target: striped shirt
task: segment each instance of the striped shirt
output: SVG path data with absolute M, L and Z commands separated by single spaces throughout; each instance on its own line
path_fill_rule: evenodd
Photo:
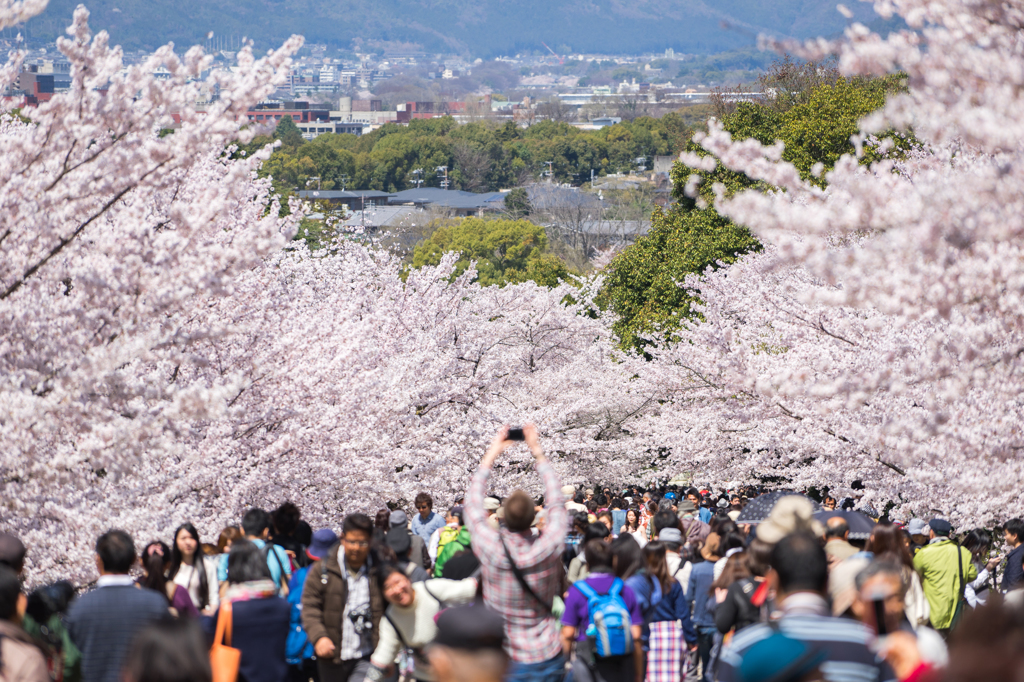
M 827 652 L 828 656 L 820 668 L 826 682 L 895 682 L 896 676 L 888 665 L 871 652 L 869 646 L 875 635 L 861 623 L 849 619 L 832 617 L 824 614 L 826 608 L 824 598 L 817 597 L 823 607 L 816 614 L 802 610 L 797 613 L 789 613 L 776 623 L 770 624 L 762 623 L 750 626 L 736 633 L 729 645 L 722 650 L 718 671 L 718 682 L 738 682 L 740 678 L 738 670 L 745 652 L 755 644 L 769 637 L 776 628 L 787 636 L 804 642 L 819 650 Z M 797 598 L 808 598 L 810 594 L 798 593 Z
M 549 462 L 544 462 L 536 467 L 544 483 L 547 520 L 544 531 L 537 537 L 529 533 L 513 533 L 505 529 L 497 531 L 488 524 L 483 506 L 490 469 L 480 469 L 473 476 L 466 498 L 465 519 L 472 538 L 473 550 L 481 563 L 484 603 L 505 618 L 509 654 L 514 661 L 527 664 L 545 662 L 561 654 L 560 627 L 556 618 L 523 590 L 510 568 L 501 540 L 505 541 L 511 555 L 536 594 L 549 602 L 561 589 L 563 568 L 560 555 L 563 550 L 567 526 L 567 516 L 557 476 Z

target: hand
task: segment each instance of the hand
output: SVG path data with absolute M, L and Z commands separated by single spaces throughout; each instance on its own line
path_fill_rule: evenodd
M 697 650 L 698 646 L 698 645 L 697 641 L 693 643 L 686 643 L 687 651 L 691 653 Z
M 728 590 L 724 588 L 716 588 L 715 591 L 716 604 L 722 604 L 726 599 L 728 594 Z
M 539 441 L 539 436 L 536 427 L 533 423 L 528 423 L 523 425 L 523 430 L 525 441 L 531 452 L 537 461 L 544 459 L 544 453 Z
M 994 558 L 990 559 L 986 565 L 986 569 L 990 571 L 994 570 L 1000 564 L 1001 560 L 998 556 Z
M 318 658 L 328 660 L 332 659 L 335 651 L 335 646 L 329 637 L 321 637 L 316 643 L 314 649 Z
M 509 429 L 509 425 L 504 425 L 498 431 L 481 461 L 480 468 L 491 468 L 497 457 L 513 444 L 513 441 L 509 441 L 507 437 Z
M 915 635 L 901 631 L 896 631 L 884 637 L 880 653 L 896 674 L 898 679 L 905 679 L 921 665 L 922 662 Z

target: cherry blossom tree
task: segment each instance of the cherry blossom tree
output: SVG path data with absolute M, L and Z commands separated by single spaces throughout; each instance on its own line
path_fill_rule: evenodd
M 834 484 L 847 492 L 853 479 L 862 479 L 873 501 L 895 500 L 905 513 L 938 510 L 966 523 L 986 523 L 1019 513 L 1024 497 L 1021 371 L 1024 352 L 1024 253 L 1024 186 L 1021 9 L 1013 4 L 994 5 L 970 0 L 876 2 L 882 16 L 899 13 L 911 28 L 883 39 L 854 23 L 843 40 L 783 46 L 815 59 L 834 52 L 844 73 L 878 75 L 900 68 L 908 74 L 909 92 L 891 97 L 884 109 L 864 121 L 858 147 L 879 143 L 870 136 L 889 128 L 912 129 L 921 146 L 903 158 L 888 158 L 866 167 L 847 156 L 827 173 L 825 190 L 803 181 L 793 166 L 781 161 L 781 145 L 766 147 L 753 140 L 734 141 L 714 123 L 700 142 L 727 166 L 778 188 L 769 194 L 750 191 L 715 201 L 718 211 L 748 226 L 772 249 L 699 284 L 706 296 L 707 325 L 697 325 L 692 346 L 665 355 L 670 365 L 689 367 L 685 386 L 704 395 L 697 403 L 704 416 L 676 414 L 677 428 L 720 425 L 705 445 L 727 454 L 699 453 L 700 443 L 682 447 L 688 460 L 736 474 L 784 470 L 797 481 Z M 689 155 L 685 162 L 698 169 L 709 162 Z

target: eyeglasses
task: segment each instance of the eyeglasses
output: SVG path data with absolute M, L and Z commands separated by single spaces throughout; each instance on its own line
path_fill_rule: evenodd
M 369 547 L 369 541 L 359 541 L 353 540 L 343 539 L 343 543 L 348 546 L 359 548 L 365 548 Z

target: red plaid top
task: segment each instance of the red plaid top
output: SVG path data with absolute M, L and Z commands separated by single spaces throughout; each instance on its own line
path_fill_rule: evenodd
M 481 562 L 484 603 L 505 618 L 508 643 L 507 647 L 512 660 L 527 664 L 544 662 L 553 658 L 561 652 L 559 622 L 523 589 L 512 572 L 498 532 L 487 523 L 483 503 L 490 474 L 490 469 L 480 469 L 473 475 L 466 499 L 465 520 L 471 534 L 473 549 Z M 545 529 L 538 537 L 529 532 L 513 533 L 503 528 L 500 533 L 516 563 L 537 595 L 549 601 L 559 592 L 563 568 L 560 556 L 567 531 L 567 516 L 557 476 L 550 463 L 545 462 L 536 468 L 544 483 L 547 517 Z

